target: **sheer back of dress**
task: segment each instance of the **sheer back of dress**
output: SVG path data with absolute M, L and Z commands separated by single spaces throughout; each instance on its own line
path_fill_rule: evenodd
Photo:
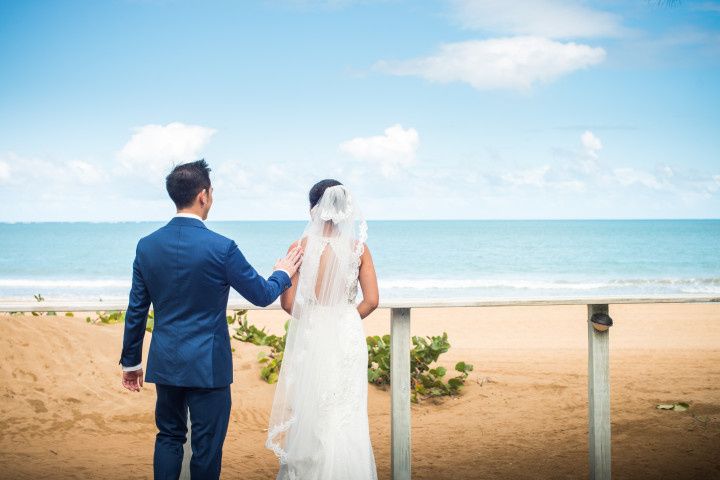
M 354 242 L 329 236 L 310 234 L 304 239 L 305 251 L 303 267 L 300 271 L 299 280 L 295 304 L 299 306 L 307 302 L 326 306 L 352 302 L 355 298 L 358 272 L 354 264 L 354 259 L 356 255 Z

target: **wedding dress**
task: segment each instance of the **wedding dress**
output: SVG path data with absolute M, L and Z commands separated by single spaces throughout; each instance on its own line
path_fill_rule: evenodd
M 274 398 L 266 446 L 276 454 L 281 464 L 277 480 L 375 480 L 377 475 L 369 433 L 367 410 L 367 350 L 362 322 L 355 304 L 358 288 L 358 273 L 367 233 L 367 226 L 346 187 L 339 185 L 327 189 L 318 203 L 311 211 L 311 219 L 302 237 L 305 251 L 288 331 L 282 366 Z

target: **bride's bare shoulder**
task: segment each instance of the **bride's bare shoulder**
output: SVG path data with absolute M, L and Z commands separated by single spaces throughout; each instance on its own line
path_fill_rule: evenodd
M 305 248 L 307 244 L 307 237 L 302 237 L 301 239 L 297 240 L 290 245 L 288 249 L 288 252 L 295 248 L 301 245 L 304 249 Z

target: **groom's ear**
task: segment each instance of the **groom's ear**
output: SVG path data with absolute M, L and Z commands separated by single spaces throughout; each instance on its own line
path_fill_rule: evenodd
M 211 203 L 211 187 L 210 187 L 200 191 L 198 195 L 197 200 L 200 204 L 203 207 Z

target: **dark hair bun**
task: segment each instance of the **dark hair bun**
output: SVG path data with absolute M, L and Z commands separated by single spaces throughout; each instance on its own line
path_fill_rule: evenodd
M 319 201 L 327 188 L 334 187 L 332 186 L 342 185 L 342 183 L 336 180 L 332 179 L 325 179 L 318 182 L 310 189 L 309 196 L 310 208 L 314 207 Z

